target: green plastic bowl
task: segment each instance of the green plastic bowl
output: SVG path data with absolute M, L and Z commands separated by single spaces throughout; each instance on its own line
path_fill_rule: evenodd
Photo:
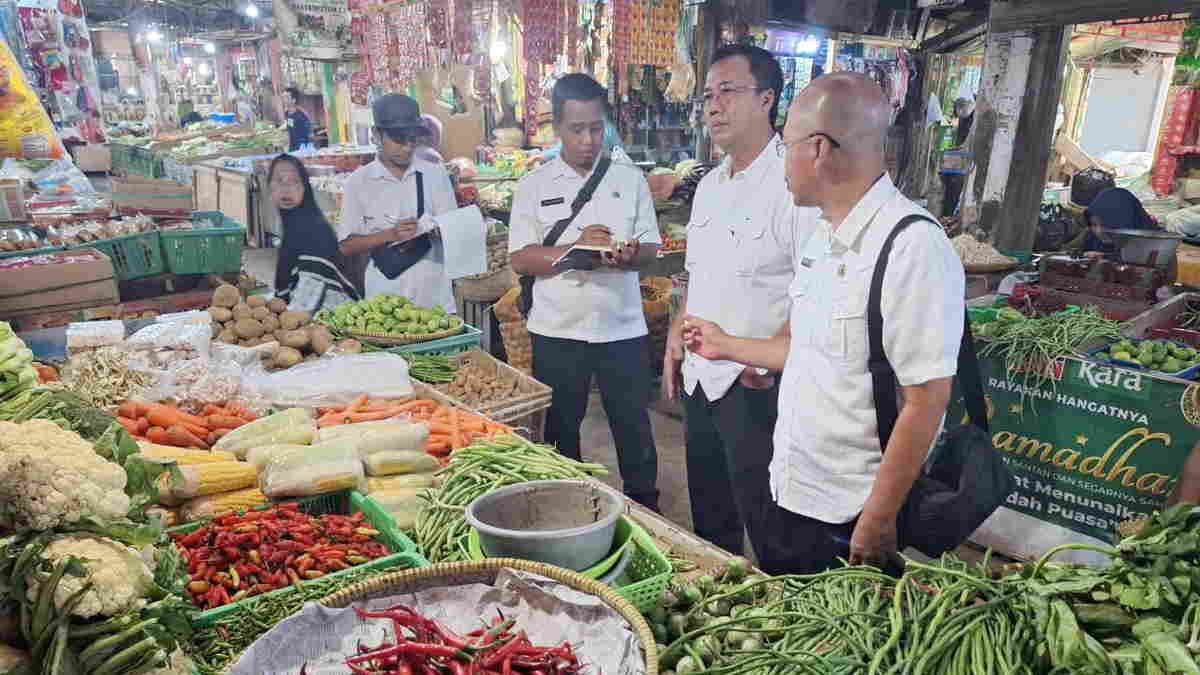
M 621 558 L 631 540 L 633 530 L 632 526 L 625 516 L 620 516 L 617 521 L 614 536 L 612 550 L 606 557 L 591 567 L 578 573 L 588 578 L 599 579 L 612 569 Z M 467 537 L 467 552 L 471 560 L 481 560 L 488 557 L 483 551 L 478 531 L 472 528 Z

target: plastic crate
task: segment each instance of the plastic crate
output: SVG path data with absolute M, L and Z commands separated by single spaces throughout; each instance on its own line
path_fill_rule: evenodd
M 59 246 L 48 246 L 39 248 L 0 253 L 0 259 L 12 258 L 22 256 L 30 256 L 48 253 L 63 250 L 63 247 Z
M 1145 372 L 1151 374 L 1165 375 L 1187 380 L 1195 380 L 1200 372 L 1200 364 L 1174 373 L 1149 368 L 1143 365 L 1117 359 L 1111 357 L 1113 343 L 1087 351 L 1088 359 L 1096 362 L 1120 367 L 1125 369 Z M 1110 353 L 1110 358 L 1106 360 L 1097 358 L 1097 353 Z M 1181 347 L 1190 347 L 1186 343 L 1168 340 Z
M 353 570 L 369 569 L 382 570 L 396 567 L 415 568 L 430 564 L 416 550 L 416 545 L 398 529 L 390 515 L 378 504 L 365 495 L 356 491 L 342 491 L 333 493 L 298 499 L 276 501 L 273 505 L 288 502 L 297 502 L 305 513 L 316 515 L 335 513 L 346 515 L 361 510 L 374 528 L 380 532 L 378 539 L 393 553 L 341 571 L 326 574 L 323 578 L 335 578 Z M 275 597 L 293 593 L 295 589 L 291 586 L 208 610 L 199 612 L 193 616 L 193 623 L 199 627 L 213 625 L 244 603 L 260 598 Z M 168 533 L 186 533 L 194 531 L 205 524 L 207 519 L 168 529 Z M 263 506 L 255 510 L 263 510 L 271 506 Z
M 480 330 L 468 324 L 464 324 L 464 331 L 460 334 L 445 338 L 430 341 L 398 346 L 389 348 L 383 351 L 399 354 L 411 353 L 452 355 L 466 352 L 479 347 L 482 333 Z
M 242 252 L 247 228 L 217 211 L 199 211 L 192 214 L 193 223 L 206 220 L 217 225 L 210 228 L 161 232 L 162 249 L 166 259 L 166 267 L 172 274 L 234 274 L 240 271 L 242 266 Z
M 153 179 L 165 177 L 165 173 L 161 157 L 156 152 L 132 145 L 132 154 L 127 172 Z
M 128 174 L 132 169 L 134 161 L 134 153 L 136 146 L 121 144 L 109 144 L 109 148 L 111 152 L 111 173 Z
M 152 231 L 96 241 L 68 248 L 94 248 L 103 252 L 111 259 L 117 281 L 123 281 L 161 274 L 165 271 L 160 235 L 156 229 Z

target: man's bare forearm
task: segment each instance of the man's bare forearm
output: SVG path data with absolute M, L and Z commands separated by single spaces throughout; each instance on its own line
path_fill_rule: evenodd
M 342 255 L 350 256 L 365 253 L 377 247 L 390 243 L 393 239 L 391 232 L 386 231 L 371 235 L 355 235 L 348 238 L 339 244 L 339 250 Z
M 722 340 L 721 350 L 727 360 L 753 367 L 762 368 L 772 371 L 782 371 L 785 365 L 790 347 L 790 334 L 786 335 L 777 335 L 770 338 L 743 338 L 728 336 Z
M 878 473 L 862 514 L 862 518 L 894 521 L 904 503 L 913 484 L 921 472 L 927 453 L 934 440 L 949 401 L 952 378 L 944 378 L 923 384 L 904 388 L 905 405 L 897 420 L 890 438 Z
M 512 254 L 510 260 L 513 270 L 519 275 L 525 275 L 537 277 L 547 277 L 554 276 L 558 273 L 553 269 L 553 263 L 569 250 L 570 246 L 550 246 L 530 245 Z

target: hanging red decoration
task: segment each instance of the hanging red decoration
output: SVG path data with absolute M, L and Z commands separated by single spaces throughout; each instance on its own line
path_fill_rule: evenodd
M 446 49 L 449 45 L 449 32 L 447 10 L 448 0 L 430 0 L 427 9 L 428 31 L 428 46 L 435 49 Z

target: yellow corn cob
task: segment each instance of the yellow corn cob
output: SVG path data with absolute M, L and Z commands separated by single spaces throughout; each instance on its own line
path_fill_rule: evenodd
M 139 442 L 140 454 L 149 459 L 167 461 L 174 461 L 181 465 L 236 461 L 236 457 L 232 453 L 224 451 L 212 451 L 180 448 L 155 444 L 147 442 Z
M 148 517 L 155 516 L 161 519 L 163 526 L 168 527 L 172 527 L 179 524 L 180 521 L 178 508 L 168 508 L 157 505 L 151 505 L 146 508 L 145 512 Z
M 433 473 L 418 473 L 416 474 L 406 474 L 391 476 L 371 477 L 367 479 L 369 493 L 373 494 L 377 492 L 387 492 L 399 489 L 435 487 L 436 482 Z
M 179 466 L 180 477 L 171 481 L 170 491 L 173 498 L 185 499 L 215 494 L 250 487 L 256 483 L 257 473 L 253 465 L 238 461 L 220 462 Z
M 258 488 L 246 488 L 192 499 L 183 505 L 180 511 L 180 517 L 185 521 L 213 517 L 234 511 L 239 511 L 267 504 L 269 500 Z

